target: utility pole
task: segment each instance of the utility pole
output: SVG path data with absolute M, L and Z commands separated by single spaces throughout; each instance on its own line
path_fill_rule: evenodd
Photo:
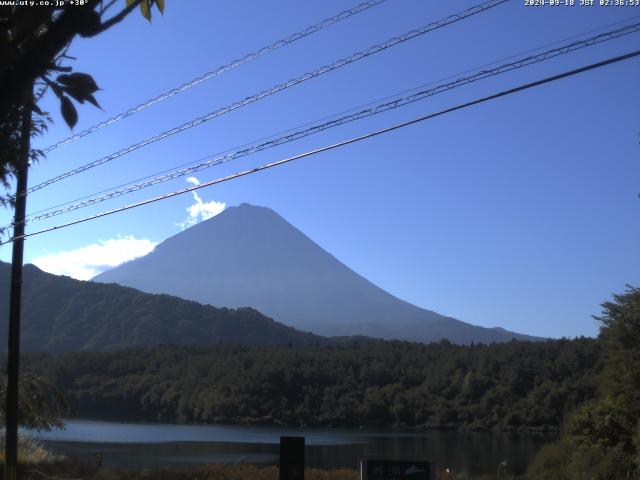
M 20 354 L 20 327 L 22 278 L 26 205 L 26 196 L 29 162 L 32 108 L 33 108 L 32 88 L 29 88 L 22 109 L 21 133 L 18 163 L 12 253 L 8 347 L 5 446 L 5 480 L 17 480 L 18 421 L 19 358 Z

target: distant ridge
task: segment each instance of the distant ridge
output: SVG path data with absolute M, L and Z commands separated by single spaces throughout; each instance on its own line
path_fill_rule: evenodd
M 152 293 L 165 293 L 217 306 L 237 307 L 250 306 L 289 326 L 327 336 L 361 335 L 379 338 L 428 342 L 446 339 L 456 343 L 482 342 L 487 343 L 513 340 L 535 340 L 539 338 L 507 331 L 501 328 L 487 328 L 476 326 L 420 308 L 397 298 L 373 284 L 347 267 L 272 210 L 268 208 L 242 204 L 167 239 L 149 254 L 94 277 L 95 282 L 122 284 Z
M 68 277 L 48 274 L 31 265 L 25 265 L 24 270 L 21 340 L 22 351 L 30 352 L 102 351 L 129 347 L 165 344 L 206 345 L 229 343 L 251 346 L 324 345 L 333 341 L 282 325 L 249 308 L 235 310 L 221 309 L 166 295 L 153 295 L 126 287 L 74 280 Z M 10 264 L 0 262 L 0 305 L 8 306 Z M 0 351 L 6 351 L 8 307 L 0 310 Z

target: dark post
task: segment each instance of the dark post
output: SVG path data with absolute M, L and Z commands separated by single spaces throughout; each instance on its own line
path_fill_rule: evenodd
M 26 204 L 26 195 L 29 161 L 32 107 L 32 90 L 29 89 L 28 96 L 23 106 L 21 132 L 21 139 L 19 165 L 17 173 L 16 201 L 15 208 L 12 254 L 8 347 L 7 376 L 6 421 L 5 456 L 5 480 L 17 480 L 18 390 L 20 343 L 20 329 L 21 295 L 24 239 Z
M 284 436 L 280 438 L 280 453 L 279 480 L 304 480 L 304 470 L 305 460 L 304 456 L 305 444 L 305 437 L 290 437 Z

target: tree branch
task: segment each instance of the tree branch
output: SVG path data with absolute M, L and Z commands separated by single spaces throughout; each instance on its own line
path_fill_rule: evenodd
M 95 32 L 89 35 L 85 35 L 88 37 L 92 37 L 107 30 L 113 26 L 120 22 L 133 10 L 138 7 L 142 0 L 135 0 L 132 4 L 128 6 L 119 13 L 115 15 L 108 20 L 104 22 L 97 28 Z
M 116 0 L 112 0 L 106 5 L 102 4 L 100 14 L 102 15 L 109 9 L 118 1 Z
M 54 59 L 76 35 L 80 34 L 85 37 L 93 37 L 115 25 L 120 22 L 140 4 L 142 0 L 137 0 L 114 16 L 104 22 L 100 21 L 98 13 L 94 10 L 99 5 L 100 0 L 90 0 L 85 9 L 78 9 L 73 7 L 65 9 L 51 25 L 47 31 L 29 46 L 29 50 L 22 55 L 18 62 L 8 66 L 6 73 L 0 80 L 0 106 L 4 107 L 12 102 L 12 98 L 18 98 L 24 85 L 45 74 Z M 98 17 L 97 26 L 91 24 Z

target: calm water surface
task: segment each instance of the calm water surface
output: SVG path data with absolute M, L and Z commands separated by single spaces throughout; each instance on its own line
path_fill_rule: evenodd
M 283 435 L 304 436 L 306 440 L 306 466 L 329 469 L 338 468 L 357 468 L 361 457 L 423 459 L 451 468 L 460 473 L 477 474 L 494 472 L 503 460 L 507 460 L 510 473 L 521 473 L 541 446 L 551 441 L 550 437 L 501 434 L 486 432 L 417 432 L 366 430 L 226 426 L 206 426 L 155 424 L 139 424 L 78 420 L 67 421 L 66 429 L 49 432 L 28 432 L 40 439 L 52 451 L 93 461 L 95 454 L 101 453 L 104 465 L 135 468 L 149 468 L 173 466 L 186 466 L 207 463 L 228 463 L 241 462 L 265 465 L 278 464 L 279 438 Z

